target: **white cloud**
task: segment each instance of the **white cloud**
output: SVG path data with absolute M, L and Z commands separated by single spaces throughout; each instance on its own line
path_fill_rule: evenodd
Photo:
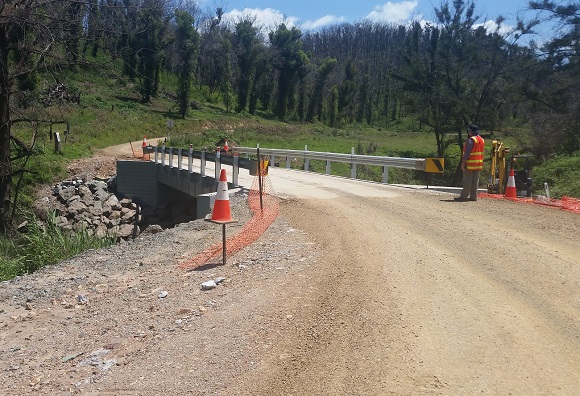
M 299 20 L 295 17 L 288 17 L 279 11 L 271 8 L 262 9 L 256 8 L 252 9 L 246 8 L 242 10 L 235 9 L 224 14 L 224 20 L 236 23 L 241 20 L 248 17 L 255 20 L 255 25 L 265 30 L 274 30 L 280 23 L 285 23 L 287 27 L 292 27 L 297 25 Z
M 515 32 L 516 28 L 514 26 L 503 24 L 502 23 L 500 27 L 494 20 L 488 20 L 483 23 L 474 25 L 473 28 L 476 29 L 481 26 L 483 26 L 487 33 L 498 33 L 502 36 L 507 36 Z
M 418 7 L 418 0 L 414 1 L 404 1 L 397 3 L 388 2 L 382 5 L 375 6 L 374 10 L 365 17 L 374 22 L 400 22 L 409 20 L 413 15 L 414 10 Z
M 346 20 L 344 17 L 337 17 L 333 15 L 327 15 L 314 21 L 307 21 L 301 24 L 301 29 L 306 30 L 314 30 L 325 26 L 342 23 Z

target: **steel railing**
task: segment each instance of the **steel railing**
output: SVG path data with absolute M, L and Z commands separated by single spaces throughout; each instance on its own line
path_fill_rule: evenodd
M 182 158 L 187 158 L 188 168 L 192 173 L 192 159 L 201 159 L 201 174 L 205 175 L 205 162 L 207 161 L 234 166 L 234 183 L 237 183 L 237 167 L 250 169 L 250 160 L 246 158 L 240 158 L 240 154 L 257 156 L 259 150 L 260 156 L 269 156 L 273 165 L 276 158 L 286 158 L 286 168 L 290 169 L 292 160 L 299 158 L 304 159 L 304 171 L 310 171 L 309 160 L 320 160 L 326 162 L 326 174 L 330 174 L 330 163 L 335 162 L 351 164 L 351 178 L 356 179 L 356 165 L 371 165 L 383 167 L 382 182 L 388 184 L 388 168 L 393 167 L 425 171 L 425 159 L 379 156 L 358 155 L 354 153 L 354 147 L 351 154 L 347 154 L 327 152 L 319 152 L 306 150 L 272 149 L 264 148 L 236 147 L 231 150 L 233 155 L 207 152 L 160 146 L 155 147 L 145 146 L 144 152 L 154 153 L 154 162 L 173 167 L 173 156 L 177 156 L 178 162 L 177 168 L 182 168 Z M 216 178 L 219 174 L 219 166 L 215 166 Z M 166 157 L 167 153 L 169 157 L 166 164 Z
M 319 160 L 326 161 L 326 174 L 330 174 L 330 163 L 337 162 L 351 164 L 351 178 L 356 178 L 356 165 L 373 165 L 383 167 L 382 179 L 383 183 L 388 183 L 388 168 L 393 167 L 425 171 L 425 159 L 418 159 L 397 157 L 377 156 L 360 155 L 354 154 L 354 147 L 351 154 L 346 154 L 326 152 L 319 152 L 306 150 L 271 149 L 265 148 L 259 148 L 260 156 L 270 156 L 272 164 L 275 157 L 286 157 L 286 168 L 290 168 L 292 159 L 295 158 L 300 158 L 304 160 L 304 170 L 309 171 L 309 160 Z M 231 150 L 240 154 L 253 155 L 257 155 L 258 148 L 244 147 L 236 147 Z

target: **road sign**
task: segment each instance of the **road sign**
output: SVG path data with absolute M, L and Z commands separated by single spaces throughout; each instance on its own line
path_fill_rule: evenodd
M 443 173 L 444 171 L 444 158 L 425 158 L 425 172 L 434 173 Z

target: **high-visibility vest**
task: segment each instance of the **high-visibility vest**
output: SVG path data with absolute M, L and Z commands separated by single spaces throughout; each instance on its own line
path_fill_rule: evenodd
M 466 162 L 466 169 L 472 171 L 483 170 L 484 152 L 484 147 L 485 143 L 483 138 L 478 135 L 470 137 L 470 139 L 473 139 L 473 146 L 469 157 Z M 467 140 L 463 148 L 465 153 L 467 144 Z

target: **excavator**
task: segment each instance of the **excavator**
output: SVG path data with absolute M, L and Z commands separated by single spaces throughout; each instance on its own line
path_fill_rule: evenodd
M 490 177 L 487 187 L 488 194 L 505 194 L 505 189 L 507 184 L 508 172 L 513 168 L 517 196 L 522 197 L 532 197 L 532 180 L 530 177 L 530 160 L 529 156 L 519 155 L 513 155 L 509 157 L 510 150 L 509 147 L 504 147 L 502 142 L 495 139 L 492 143 L 491 154 Z

